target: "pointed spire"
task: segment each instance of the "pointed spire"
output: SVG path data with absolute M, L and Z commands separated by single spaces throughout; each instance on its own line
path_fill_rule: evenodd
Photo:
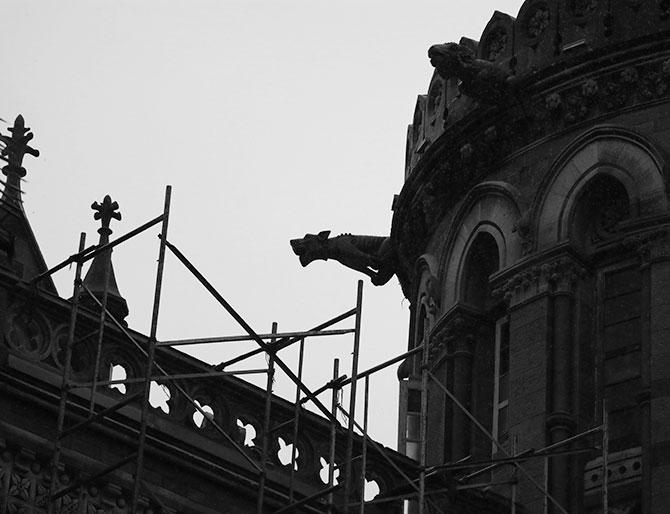
M 2 199 L 16 203 L 21 203 L 21 194 L 20 181 L 26 174 L 26 170 L 22 166 L 25 153 L 35 157 L 39 157 L 39 151 L 29 146 L 28 144 L 34 136 L 26 126 L 22 115 L 18 115 L 13 126 L 8 129 L 12 136 L 0 135 L 0 141 L 5 144 L 0 154 L 0 158 L 8 163 L 2 170 L 3 174 L 7 176 L 7 180 L 5 186 Z
M 123 322 L 129 311 L 125 300 L 121 295 L 118 289 L 111 258 L 111 249 L 97 255 L 93 260 L 83 282 L 102 303 L 106 285 L 107 293 L 107 308 L 119 322 Z M 121 214 L 118 210 L 119 206 L 117 202 L 113 201 L 110 196 L 106 195 L 101 203 L 95 202 L 90 207 L 95 211 L 94 220 L 101 220 L 101 226 L 98 230 L 100 237 L 99 246 L 107 244 L 112 231 L 109 227 L 112 219 L 121 220 Z M 96 305 L 95 310 L 99 310 Z

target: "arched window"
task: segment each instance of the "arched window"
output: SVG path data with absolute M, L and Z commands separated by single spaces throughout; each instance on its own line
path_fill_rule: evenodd
M 571 240 L 582 248 L 594 260 L 596 271 L 596 292 L 593 301 L 596 307 L 595 347 L 589 353 L 597 355 L 597 367 L 600 377 L 600 397 L 607 400 L 610 430 L 610 451 L 615 452 L 635 447 L 640 444 L 640 414 L 636 398 L 641 388 L 641 326 L 643 322 L 642 301 L 642 276 L 638 263 L 627 258 L 614 260 L 610 254 L 598 252 L 599 248 L 621 235 L 620 223 L 630 217 L 629 197 L 625 186 L 612 176 L 601 174 L 590 180 L 584 187 L 574 209 Z
M 601 174 L 593 178 L 585 187 L 578 201 L 572 218 L 570 239 L 584 250 L 588 250 L 594 246 L 604 242 L 616 235 L 619 223 L 630 217 L 630 201 L 626 189 L 622 183 L 612 176 Z
M 481 311 L 485 311 L 492 306 L 491 300 L 491 289 L 489 285 L 489 276 L 499 268 L 499 253 L 497 244 L 493 236 L 486 232 L 481 232 L 476 237 L 468 251 L 463 272 L 463 301 Z
M 462 350 L 456 349 L 453 374 L 454 388 L 463 399 L 476 418 L 489 430 L 495 430 L 495 421 L 500 420 L 500 425 L 504 425 L 507 406 L 504 388 L 498 386 L 506 381 L 507 375 L 505 365 L 508 361 L 509 345 L 500 339 L 507 333 L 502 323 L 504 314 L 498 307 L 499 303 L 492 295 L 490 278 L 500 267 L 500 253 L 498 243 L 492 234 L 481 230 L 475 237 L 467 251 L 462 270 L 461 283 L 461 302 L 472 313 L 473 319 L 470 341 L 461 341 Z M 491 442 L 477 430 L 469 430 L 468 440 L 460 441 L 458 434 L 453 434 L 453 457 L 463 457 L 469 453 L 474 456 L 484 458 L 491 453 Z M 463 371 L 468 364 L 459 361 L 459 352 L 464 350 L 472 355 L 469 372 Z M 459 430 L 458 415 L 454 431 Z

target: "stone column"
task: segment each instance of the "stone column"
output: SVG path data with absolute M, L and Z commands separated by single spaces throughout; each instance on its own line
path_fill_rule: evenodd
M 552 298 L 552 316 L 550 358 L 550 395 L 551 401 L 547 419 L 547 425 L 550 445 L 559 442 L 573 435 L 576 422 L 572 411 L 573 403 L 572 379 L 574 362 L 573 363 L 574 317 L 574 291 L 579 277 L 582 272 L 580 267 L 570 259 L 562 258 L 549 265 L 552 272 L 548 278 L 553 287 Z M 570 507 L 570 457 L 551 457 L 549 471 L 549 493 L 568 511 Z M 550 512 L 560 512 L 551 503 Z
M 467 409 L 471 409 L 472 381 L 472 352 L 473 334 L 461 330 L 454 341 L 453 364 L 453 393 L 457 400 Z M 454 405 L 452 421 L 452 450 L 451 454 L 452 460 L 458 460 L 470 454 L 471 438 L 471 422 L 461 408 Z

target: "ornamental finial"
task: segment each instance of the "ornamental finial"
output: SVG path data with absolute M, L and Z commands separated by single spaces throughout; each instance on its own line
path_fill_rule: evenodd
M 119 206 L 117 202 L 111 199 L 110 195 L 106 195 L 101 203 L 95 202 L 92 203 L 91 208 L 95 211 L 94 218 L 96 220 L 101 220 L 102 227 L 97 231 L 101 236 L 101 244 L 107 244 L 109 235 L 113 232 L 109 227 L 112 219 L 121 220 L 121 213 L 118 212 Z
M 30 131 L 30 128 L 26 127 L 24 119 L 22 115 L 18 115 L 13 126 L 8 129 L 12 135 L 8 136 L 0 134 L 0 139 L 5 145 L 1 152 L 0 157 L 9 164 L 3 168 L 3 174 L 8 175 L 12 172 L 16 173 L 20 177 L 25 176 L 26 172 L 22 166 L 22 162 L 25 154 L 29 154 L 35 157 L 39 157 L 39 151 L 29 146 L 28 144 L 34 136 Z

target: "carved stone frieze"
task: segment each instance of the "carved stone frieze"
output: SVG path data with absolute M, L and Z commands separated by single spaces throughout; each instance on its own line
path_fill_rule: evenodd
M 545 262 L 534 264 L 518 272 L 493 291 L 493 296 L 502 296 L 512 306 L 523 302 L 543 293 L 555 292 L 573 292 L 580 279 L 586 275 L 586 269 L 571 257 L 563 256 Z
M 670 97 L 670 58 L 665 57 L 634 65 L 626 64 L 619 67 L 608 67 L 603 73 L 585 78 L 578 77 L 548 91 L 529 94 L 523 110 L 511 106 L 482 110 L 481 120 L 473 113 L 472 122 L 465 126 L 450 126 L 415 166 L 396 202 L 391 237 L 398 259 L 398 275 L 404 289 L 418 256 L 423 253 L 430 238 L 444 215 L 467 190 L 483 179 L 507 155 L 536 140 L 576 124 L 626 108 L 642 105 Z M 530 250 L 532 242 L 527 242 L 525 252 Z
M 502 27 L 496 27 L 489 34 L 485 43 L 485 56 L 487 60 L 494 61 L 505 52 L 508 42 L 508 38 L 506 30 Z
M 532 12 L 529 13 L 525 26 L 526 33 L 529 38 L 538 39 L 547 28 L 550 22 L 550 12 L 546 5 L 542 4 L 538 4 Z

